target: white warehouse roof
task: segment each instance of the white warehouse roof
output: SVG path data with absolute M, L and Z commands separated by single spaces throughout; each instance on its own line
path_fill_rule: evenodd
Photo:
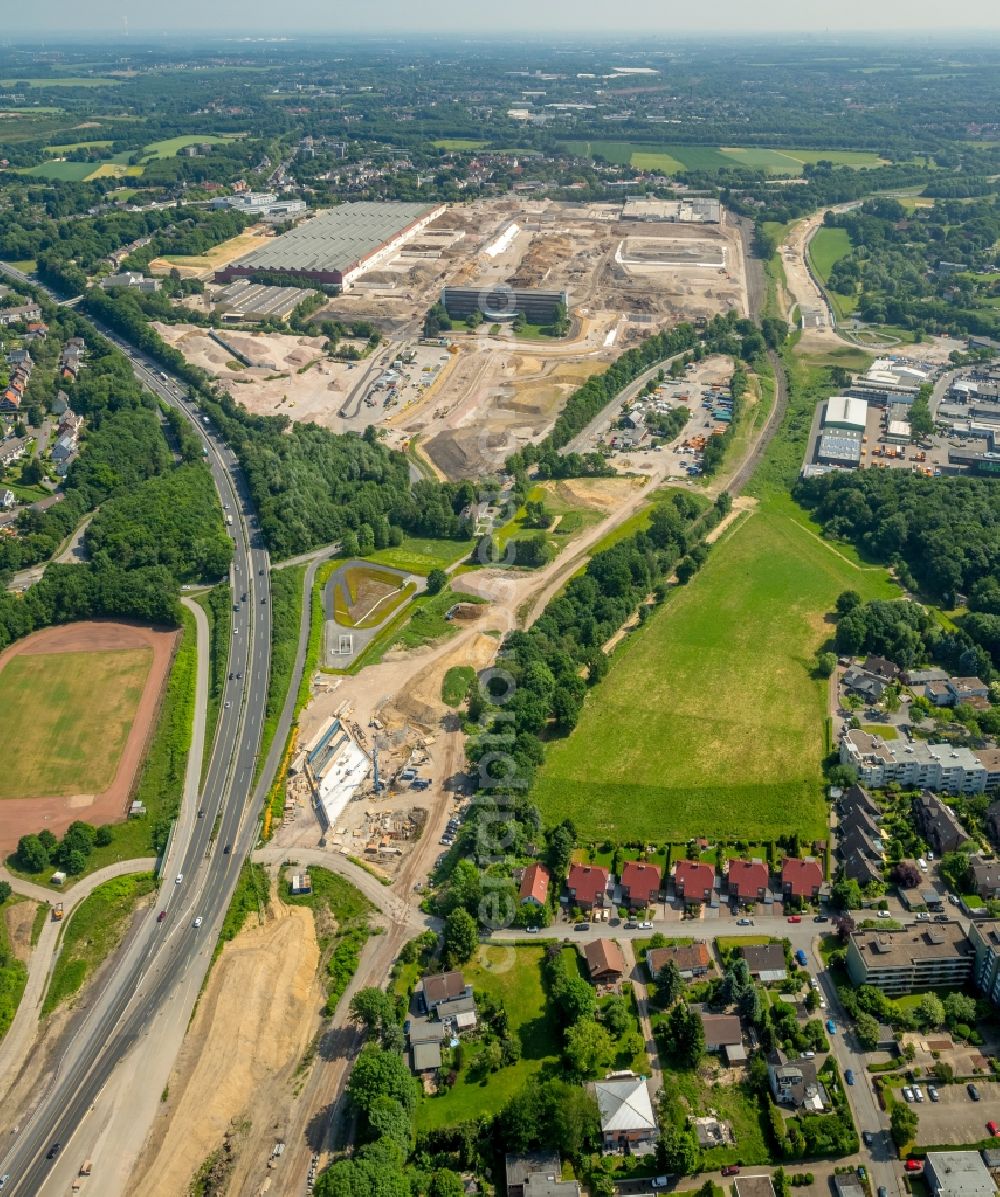
M 868 405 L 866 401 L 858 398 L 845 396 L 834 396 L 828 400 L 826 412 L 824 419 L 824 426 L 840 426 L 864 430 L 866 426 Z

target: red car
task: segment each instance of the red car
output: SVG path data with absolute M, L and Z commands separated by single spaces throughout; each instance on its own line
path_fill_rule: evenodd
M 162 923 L 166 918 L 167 914 L 166 910 L 162 910 L 157 917 L 157 922 Z
M 996 1137 L 1000 1136 L 1000 1126 L 998 1126 L 997 1122 L 992 1120 L 986 1123 L 987 1128 L 992 1136 Z
M 918 1172 L 922 1170 L 922 1162 L 913 1158 L 908 1158 L 905 1163 L 905 1171 L 913 1173 Z
M 793 915 L 788 917 L 788 923 L 801 923 L 803 918 L 799 915 Z
M 721 1169 L 721 1174 L 724 1176 L 730 1176 L 739 1174 L 741 1170 L 739 1165 L 734 1164 L 725 1166 Z

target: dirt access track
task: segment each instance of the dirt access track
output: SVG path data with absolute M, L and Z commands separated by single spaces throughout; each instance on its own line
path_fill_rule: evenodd
M 75 820 L 82 819 L 95 825 L 123 820 L 127 804 L 156 721 L 160 701 L 173 656 L 178 633 L 142 625 L 107 621 L 86 621 L 45 629 L 13 644 L 0 655 L 0 672 L 15 657 L 40 654 L 97 654 L 149 648 L 153 655 L 110 786 L 100 792 L 54 797 L 7 798 L 0 802 L 0 854 L 14 850 L 21 835 L 47 829 L 59 836 Z M 81 667 L 86 668 L 85 658 L 81 658 Z

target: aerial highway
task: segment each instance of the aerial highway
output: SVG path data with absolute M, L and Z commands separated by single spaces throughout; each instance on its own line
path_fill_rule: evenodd
M 268 556 L 257 526 L 246 481 L 233 454 L 185 399 L 181 384 L 107 328 L 94 327 L 128 356 L 138 379 L 165 402 L 184 412 L 200 435 L 225 514 L 233 517 L 234 556 L 231 572 L 233 606 L 227 682 L 196 819 L 187 821 L 188 833 L 178 833 L 168 851 L 169 875 L 164 871 L 160 895 L 140 925 L 102 991 L 93 997 L 86 1015 L 66 1046 L 51 1080 L 21 1127 L 6 1126 L 0 1145 L 0 1176 L 9 1175 L 4 1192 L 34 1196 L 45 1191 L 48 1174 L 121 1060 L 141 1036 L 156 1012 L 193 970 L 207 971 L 212 954 L 201 949 L 214 943 L 243 863 L 259 834 L 253 795 L 260 795 L 269 780 L 265 774 L 254 788 L 254 775 L 265 711 L 270 664 L 271 621 Z M 0 272 L 32 285 L 37 283 L 2 263 Z

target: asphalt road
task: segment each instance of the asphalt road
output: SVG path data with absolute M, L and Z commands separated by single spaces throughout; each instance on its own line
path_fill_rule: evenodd
M 228 683 L 200 803 L 204 815 L 187 824 L 190 833 L 176 837 L 169 849 L 160 898 L 139 927 L 102 992 L 94 996 L 76 1034 L 66 1048 L 48 1088 L 24 1126 L 15 1129 L 0 1165 L 0 1176 L 10 1173 L 5 1192 L 35 1196 L 43 1191 L 52 1163 L 47 1157 L 53 1143 L 65 1148 L 113 1071 L 181 981 L 189 982 L 193 969 L 207 971 L 213 946 L 244 860 L 257 838 L 256 802 L 251 801 L 254 771 L 265 711 L 270 662 L 269 561 L 252 509 L 247 483 L 230 451 L 184 399 L 180 381 L 169 379 L 158 367 L 112 332 L 99 326 L 97 330 L 128 355 L 138 379 L 162 399 L 185 413 L 204 441 L 208 463 L 226 513 L 233 517 L 234 557 L 231 578 L 236 611 L 232 617 Z M 0 270 L 22 281 L 31 281 L 1 263 Z M 254 797 L 260 795 L 268 778 L 265 771 Z M 200 929 L 192 926 L 196 916 L 204 920 Z

